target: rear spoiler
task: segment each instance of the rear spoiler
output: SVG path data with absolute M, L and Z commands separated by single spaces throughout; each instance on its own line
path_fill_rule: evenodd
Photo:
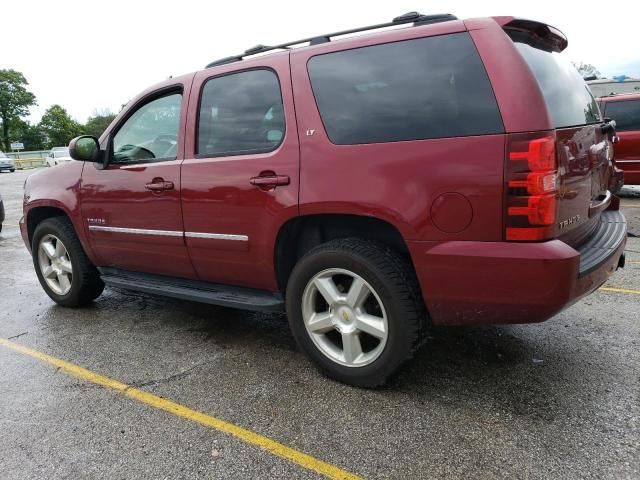
M 536 21 L 510 17 L 494 17 L 494 19 L 503 29 L 512 40 L 530 45 L 530 46 L 550 52 L 561 52 L 567 47 L 568 41 L 565 35 L 559 30 L 552 26 Z

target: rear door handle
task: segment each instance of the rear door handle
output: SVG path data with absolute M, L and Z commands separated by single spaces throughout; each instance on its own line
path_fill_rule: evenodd
M 153 179 L 152 182 L 145 184 L 145 189 L 155 192 L 159 192 L 167 190 L 171 190 L 174 189 L 174 183 L 170 181 L 166 181 L 163 179 L 158 177 Z
M 274 188 L 278 186 L 290 185 L 290 177 L 287 175 L 278 175 L 272 172 L 262 172 L 260 176 L 250 178 L 250 184 L 263 188 L 267 189 Z

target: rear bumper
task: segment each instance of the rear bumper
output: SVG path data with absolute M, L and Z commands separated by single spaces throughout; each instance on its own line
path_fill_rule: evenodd
M 437 325 L 481 325 L 543 322 L 600 287 L 618 267 L 626 242 L 626 222 L 619 211 L 607 211 L 600 214 L 604 225 L 584 246 L 577 250 L 559 240 L 537 243 L 489 242 L 454 241 L 450 242 L 409 242 L 409 247 L 432 322 Z

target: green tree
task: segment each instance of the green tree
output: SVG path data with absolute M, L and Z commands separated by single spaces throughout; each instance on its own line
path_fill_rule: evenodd
M 59 105 L 53 105 L 45 111 L 38 126 L 44 140 L 45 149 L 57 146 L 66 146 L 72 138 L 81 134 L 83 129 L 81 125 L 70 117 L 66 110 Z
M 83 133 L 87 135 L 98 137 L 104 132 L 111 122 L 115 119 L 116 115 L 108 110 L 102 111 L 94 111 L 94 115 L 90 116 L 83 128 Z
M 0 117 L 2 132 L 2 142 L 6 151 L 10 149 L 10 141 L 9 132 L 13 124 L 22 117 L 29 114 L 29 107 L 37 104 L 35 95 L 26 89 L 28 83 L 23 74 L 12 69 L 0 70 Z
M 10 141 L 19 141 L 23 143 L 26 150 L 41 150 L 45 148 L 42 134 L 39 127 L 21 119 L 16 119 L 11 125 L 9 132 Z

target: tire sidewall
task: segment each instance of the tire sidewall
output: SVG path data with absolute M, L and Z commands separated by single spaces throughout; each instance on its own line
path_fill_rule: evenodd
M 42 287 L 49 297 L 57 303 L 62 305 L 76 303 L 81 287 L 81 265 L 78 253 L 74 251 L 75 242 L 54 218 L 45 220 L 36 227 L 33 238 L 32 247 L 32 257 L 35 270 Z M 69 255 L 73 270 L 71 286 L 70 290 L 64 295 L 59 295 L 52 291 L 46 282 L 42 274 L 39 263 L 39 247 L 41 239 L 48 234 L 56 236 L 64 245 Z
M 399 294 L 381 271 L 370 261 L 354 252 L 347 252 L 336 249 L 315 254 L 311 252 L 297 263 L 290 277 L 286 294 L 287 313 L 291 330 L 299 346 L 324 372 L 341 381 L 352 384 L 368 386 L 377 383 L 376 379 L 381 378 L 385 379 L 402 364 L 411 348 L 411 343 L 404 324 L 404 313 L 397 300 Z M 342 268 L 357 274 L 370 284 L 382 302 L 387 315 L 388 333 L 387 341 L 383 351 L 373 362 L 361 367 L 349 367 L 336 363 L 323 354 L 315 344 L 306 329 L 302 315 L 302 295 L 310 279 L 319 272 L 330 268 Z

